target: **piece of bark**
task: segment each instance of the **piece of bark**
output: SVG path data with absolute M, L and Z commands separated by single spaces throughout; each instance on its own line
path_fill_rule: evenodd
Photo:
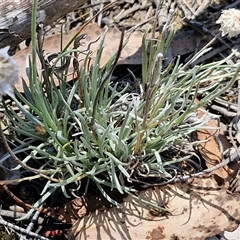
M 13 0 L 9 1 L 1 1 L 0 4 L 0 48 L 10 45 L 11 49 L 13 48 L 23 41 L 30 38 L 31 34 L 32 1 L 33 0 Z M 87 2 L 87 0 L 39 0 L 38 5 L 37 20 L 37 24 L 41 23 L 45 26 L 52 24 L 55 21 Z

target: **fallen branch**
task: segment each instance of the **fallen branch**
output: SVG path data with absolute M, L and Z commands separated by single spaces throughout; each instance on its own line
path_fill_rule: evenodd
M 32 237 L 42 240 L 49 240 L 51 239 L 42 236 L 38 234 L 31 231 L 25 231 L 27 230 L 23 228 L 8 222 L 2 219 L 0 219 L 0 225 L 1 225 L 14 229 L 16 231 L 26 235 Z
M 30 38 L 31 34 L 31 27 L 32 5 L 32 1 L 28 0 L 24 0 L 18 1 L 10 0 L 12 1 L 0 1 L 0 49 L 10 44 L 11 50 L 20 43 L 25 40 Z M 87 2 L 87 0 L 39 0 L 38 4 L 39 8 L 37 14 L 37 23 L 41 23 L 45 26 L 49 25 L 64 16 L 68 13 L 73 11 L 83 4 Z

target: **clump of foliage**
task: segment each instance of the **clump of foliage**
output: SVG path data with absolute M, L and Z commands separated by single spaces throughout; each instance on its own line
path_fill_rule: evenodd
M 94 56 L 90 49 L 85 51 L 77 48 L 65 48 L 60 53 L 50 56 L 47 61 L 43 54 L 41 38 L 39 33 L 38 46 L 35 45 L 35 22 L 33 18 L 33 53 L 29 63 L 29 87 L 23 80 L 24 94 L 16 93 L 17 98 L 13 97 L 22 114 L 18 114 L 13 108 L 6 107 L 6 113 L 11 123 L 10 128 L 16 133 L 16 137 L 21 139 L 23 150 L 30 152 L 22 161 L 17 168 L 25 168 L 42 177 L 46 178 L 47 182 L 41 194 L 41 199 L 34 204 L 36 208 L 49 197 L 56 189 L 60 188 L 66 197 L 72 197 L 68 188 L 70 184 L 81 184 L 82 179 L 87 179 L 82 191 L 87 192 L 90 185 L 94 184 L 104 197 L 116 206 L 120 204 L 107 195 L 106 188 L 115 189 L 122 193 L 134 194 L 136 184 L 141 182 L 150 186 L 153 182 L 160 185 L 170 181 L 178 175 L 188 173 L 186 169 L 179 169 L 178 163 L 189 163 L 194 153 L 192 146 L 198 142 L 191 141 L 191 134 L 200 129 L 214 116 L 206 112 L 200 120 L 195 112 L 230 87 L 235 81 L 238 71 L 238 65 L 226 65 L 225 60 L 188 68 L 180 62 L 180 57 L 165 66 L 165 59 L 172 39 L 174 35 L 173 22 L 167 23 L 159 37 L 150 39 L 148 31 L 144 36 L 142 42 L 142 78 L 138 85 L 137 93 L 127 93 L 126 88 L 119 92 L 116 85 L 111 82 L 111 77 L 124 43 L 122 38 L 119 45 L 119 49 L 104 66 L 100 66 L 100 61 L 104 45 L 105 35 L 101 38 L 98 49 Z M 75 80 L 70 85 L 66 80 L 71 65 L 73 64 Z M 43 70 L 41 74 L 36 71 L 37 53 L 41 62 Z M 84 60 L 80 66 L 78 58 L 84 54 Z M 203 97 L 196 104 L 195 99 L 200 93 Z M 21 152 L 18 147 L 16 152 Z

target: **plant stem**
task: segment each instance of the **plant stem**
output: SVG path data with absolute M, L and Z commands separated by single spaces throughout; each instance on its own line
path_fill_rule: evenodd
M 36 56 L 36 38 L 37 20 L 37 14 L 38 0 L 34 0 L 33 3 L 32 11 L 31 28 L 32 47 L 32 66 L 31 68 L 30 89 L 33 90 L 35 86 L 37 73 Z

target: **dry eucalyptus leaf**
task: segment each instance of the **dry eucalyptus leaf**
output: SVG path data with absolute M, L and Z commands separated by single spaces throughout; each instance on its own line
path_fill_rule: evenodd
M 121 63 L 138 64 L 141 59 L 141 51 L 139 51 L 141 44 L 143 34 L 136 32 L 130 35 L 130 37 L 127 44 L 123 50 L 120 59 Z M 114 28 L 110 28 L 107 33 L 104 44 L 104 48 L 100 64 L 103 65 L 107 62 L 112 55 L 117 51 L 119 44 L 121 32 Z M 84 29 L 81 34 L 87 34 L 87 38 L 83 40 L 85 46 L 81 46 L 78 48 L 84 50 L 88 47 L 89 43 L 95 41 L 104 34 L 104 29 L 99 28 L 97 24 L 88 24 Z M 45 55 L 49 56 L 51 54 L 59 52 L 61 48 L 60 44 L 61 40 L 61 34 L 56 34 L 45 38 L 43 49 Z M 15 55 L 15 59 L 20 66 L 20 79 L 24 79 L 28 83 L 25 68 L 26 70 L 26 62 L 27 56 L 31 55 L 31 46 L 20 51 Z M 63 33 L 62 40 L 63 38 L 63 46 L 65 46 L 80 29 L 75 29 L 67 33 Z M 91 44 L 91 51 L 95 54 L 99 46 L 99 41 Z M 20 80 L 16 86 L 19 91 L 23 91 L 21 81 Z M 41 72 L 41 66 L 38 60 L 37 66 L 39 74 Z M 70 72 L 74 69 L 70 69 L 69 73 Z M 71 75 L 69 80 L 72 80 Z M 125 37 L 127 39 L 127 33 Z
M 219 129 L 219 124 L 217 119 L 210 119 L 203 129 L 197 131 L 197 136 L 199 141 L 203 141 L 198 145 L 198 149 L 202 157 L 205 161 L 207 167 L 210 168 L 222 162 L 222 153 L 220 150 L 221 147 L 223 151 L 231 147 L 231 145 L 226 138 L 224 134 L 222 129 Z M 217 170 L 214 171 L 214 173 L 223 179 L 227 178 L 230 172 L 229 168 L 225 167 L 227 168 L 221 168 Z M 201 118 L 204 114 L 204 109 L 200 109 L 196 112 L 198 113 L 198 117 Z M 213 129 L 208 129 L 211 128 Z
M 122 51 L 120 59 L 118 64 L 138 65 L 142 63 L 142 57 L 141 46 L 142 42 L 143 32 L 139 31 L 134 31 L 130 36 L 127 44 Z M 176 35 L 171 45 L 172 51 L 172 56 L 183 55 L 187 53 L 195 51 L 196 40 L 192 34 L 192 31 L 179 31 Z M 114 28 L 110 28 L 107 34 L 104 44 L 104 48 L 101 61 L 101 65 L 107 62 L 110 57 L 115 53 L 118 48 L 121 32 Z M 17 90 L 23 92 L 21 80 L 23 78 L 28 84 L 28 79 L 26 75 L 26 61 L 28 56 L 31 55 L 31 47 L 26 47 L 18 52 L 15 56 L 17 62 L 20 67 L 19 81 L 16 85 Z M 61 48 L 60 44 L 61 40 L 61 34 L 55 34 L 45 38 L 43 49 L 44 49 L 44 54 L 48 56 L 54 53 L 59 52 Z M 86 46 L 80 46 L 84 51 L 90 42 L 94 41 L 103 35 L 104 30 L 100 28 L 97 24 L 89 24 L 83 29 L 82 34 L 84 33 L 89 36 L 84 40 Z M 67 33 L 63 33 L 62 37 L 63 43 L 64 47 L 79 30 L 80 29 L 74 29 Z M 91 45 L 91 49 L 94 53 L 98 49 L 99 41 Z M 41 72 L 41 67 L 39 61 L 37 65 L 39 74 Z M 73 79 L 70 75 L 69 80 Z M 127 33 L 125 39 L 129 36 Z M 70 72 L 72 71 L 70 68 Z
M 206 178 L 200 178 L 192 180 L 187 183 L 180 183 L 164 187 L 146 190 L 139 193 L 139 196 L 160 206 L 166 205 L 168 212 L 154 210 L 144 204 L 141 204 L 129 196 L 125 198 L 121 208 L 101 209 L 94 212 L 76 221 L 69 234 L 68 239 L 100 239 L 104 240 L 111 239 L 146 239 L 150 240 L 167 239 L 177 239 L 182 240 L 201 239 L 218 234 L 225 230 L 232 231 L 236 229 L 240 222 L 239 210 L 240 204 L 240 195 L 228 195 L 225 188 L 218 185 L 213 178 L 208 177 Z M 78 199 L 73 201 L 77 203 Z

